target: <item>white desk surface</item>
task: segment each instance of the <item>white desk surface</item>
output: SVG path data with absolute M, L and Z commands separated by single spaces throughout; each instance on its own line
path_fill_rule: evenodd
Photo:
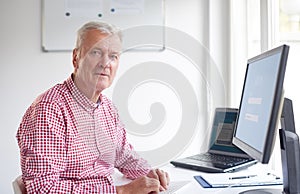
M 269 186 L 244 187 L 222 188 L 203 188 L 194 178 L 194 176 L 199 175 L 205 175 L 205 173 L 203 172 L 191 170 L 175 167 L 173 165 L 169 164 L 167 165 L 162 167 L 163 170 L 169 173 L 171 181 L 190 181 L 190 183 L 189 183 L 176 192 L 176 194 L 204 194 L 208 193 L 221 194 L 237 194 L 243 191 L 251 189 L 261 189 L 265 188 L 272 189 L 278 189 L 283 190 L 283 185 Z M 116 185 L 119 185 L 124 184 L 129 182 L 131 181 L 127 180 L 118 173 L 115 173 L 114 178 Z M 266 168 L 266 166 L 261 164 L 257 164 L 253 166 L 252 165 L 251 170 L 255 170 L 259 171 L 263 169 L 261 168 Z
M 170 164 L 163 167 L 161 168 L 164 170 L 168 172 L 172 181 L 190 180 L 191 182 L 186 185 L 176 192 L 176 194 L 203 194 L 207 193 L 222 194 L 235 194 L 246 190 L 253 189 L 258 189 L 267 188 L 278 189 L 282 190 L 283 186 L 281 185 L 271 186 L 267 186 L 245 187 L 223 188 L 204 188 L 195 180 L 193 176 L 200 175 L 204 175 L 205 173 L 198 171 L 191 170 L 175 167 Z M 259 170 L 262 168 L 267 167 L 261 164 L 257 164 L 250 168 L 260 171 Z

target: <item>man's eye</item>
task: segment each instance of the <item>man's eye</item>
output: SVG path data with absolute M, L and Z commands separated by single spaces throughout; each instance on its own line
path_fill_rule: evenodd
M 110 58 L 113 60 L 118 60 L 119 56 L 117 54 L 113 54 L 113 56 L 112 54 Z
M 98 50 L 94 50 L 90 53 L 94 55 L 101 56 L 102 54 L 102 52 Z

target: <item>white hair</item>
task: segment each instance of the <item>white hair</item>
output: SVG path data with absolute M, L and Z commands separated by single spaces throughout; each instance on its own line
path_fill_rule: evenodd
M 120 29 L 113 25 L 108 23 L 102 22 L 97 22 L 93 21 L 85 24 L 78 30 L 77 35 L 76 48 L 80 48 L 85 36 L 86 32 L 89 30 L 95 29 L 100 31 L 103 33 L 114 35 L 118 35 L 119 39 L 122 41 L 122 34 Z

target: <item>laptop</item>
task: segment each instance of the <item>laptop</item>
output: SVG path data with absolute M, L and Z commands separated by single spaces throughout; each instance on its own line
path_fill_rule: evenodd
M 257 161 L 249 156 L 244 152 L 232 144 L 232 140 L 235 128 L 236 121 L 238 113 L 238 109 L 232 108 L 216 108 L 215 110 L 212 128 L 210 140 L 210 147 L 207 152 L 171 161 L 170 163 L 177 167 L 180 167 L 195 170 L 206 172 L 218 173 L 225 172 L 231 172 L 245 168 L 257 163 Z

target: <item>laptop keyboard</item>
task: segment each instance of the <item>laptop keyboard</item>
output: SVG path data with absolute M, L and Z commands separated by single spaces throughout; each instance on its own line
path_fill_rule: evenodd
M 233 166 L 241 164 L 246 162 L 250 160 L 251 159 L 245 158 L 243 158 L 231 156 L 227 156 L 216 154 L 206 153 L 202 153 L 204 154 L 196 155 L 189 157 L 189 158 L 202 161 L 209 162 L 217 164 L 219 164 L 227 166 Z

